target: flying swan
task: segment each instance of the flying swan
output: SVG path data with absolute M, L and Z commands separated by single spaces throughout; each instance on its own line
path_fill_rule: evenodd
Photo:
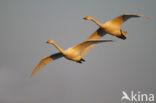
M 66 59 L 74 61 L 78 63 L 81 63 L 85 61 L 83 58 L 88 52 L 91 49 L 87 49 L 87 47 L 89 47 L 95 44 L 96 44 L 104 42 L 111 42 L 114 40 L 86 40 L 86 41 L 81 43 L 77 45 L 72 47 L 65 50 L 61 49 L 54 41 L 50 40 L 49 40 L 46 42 L 53 45 L 61 52 L 56 53 L 42 59 L 39 63 L 35 68 L 32 73 L 31 76 L 32 77 L 42 68 L 47 64 L 53 61 L 62 57 L 65 57 Z
M 101 27 L 88 38 L 89 39 L 98 39 L 105 35 L 106 34 L 110 34 L 119 38 L 125 40 L 126 38 L 127 31 L 125 29 L 124 31 L 120 29 L 121 25 L 126 21 L 131 18 L 136 17 L 142 17 L 146 18 L 151 19 L 151 17 L 145 15 L 131 14 L 126 14 L 122 15 L 111 20 L 106 22 L 106 23 L 103 24 L 93 18 L 89 16 L 87 16 L 83 19 L 88 20 L 90 20 L 94 22 L 99 26 Z

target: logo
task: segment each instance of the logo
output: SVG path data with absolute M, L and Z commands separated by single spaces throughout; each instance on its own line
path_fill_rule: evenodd
M 152 94 L 148 94 L 142 93 L 139 91 L 137 92 L 131 91 L 129 96 L 125 91 L 122 91 L 123 96 L 121 97 L 121 101 L 126 100 L 134 102 L 138 102 L 136 101 L 140 102 L 138 101 L 145 102 L 153 102 L 154 100 L 154 94 L 150 93 Z

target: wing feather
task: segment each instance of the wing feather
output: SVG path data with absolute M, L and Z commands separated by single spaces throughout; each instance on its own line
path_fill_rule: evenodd
M 126 21 L 131 18 L 138 17 L 142 17 L 146 18 L 151 19 L 151 17 L 146 15 L 132 14 L 126 14 L 122 15 L 111 20 L 105 23 L 104 25 L 107 25 L 115 29 L 120 29 L 121 25 Z
M 114 40 L 103 40 L 95 39 L 91 39 L 93 40 L 88 40 L 77 45 L 72 48 L 74 49 L 79 52 L 81 53 L 79 54 L 83 57 L 87 54 L 92 47 L 96 44 L 104 42 L 111 42 Z
M 106 33 L 103 28 L 100 28 L 96 30 L 92 35 L 87 38 L 87 40 L 95 39 L 99 39 L 105 35 L 106 35 Z M 88 52 L 88 50 L 89 52 L 91 48 L 95 46 L 93 45 L 95 44 L 91 45 L 87 47 L 84 49 L 82 55 L 81 53 L 82 57 L 86 55 Z
M 96 30 L 92 35 L 87 38 L 87 40 L 94 39 L 99 39 L 105 35 L 106 35 L 106 33 L 103 28 L 100 28 Z
M 59 58 L 63 57 L 62 53 L 56 53 L 54 54 L 53 54 L 42 59 L 39 63 L 35 68 L 32 73 L 30 77 L 32 77 L 42 68 L 49 63 Z
M 92 42 L 89 46 L 81 50 L 81 53 L 80 53 L 83 58 L 88 52 L 89 52 L 92 47 L 94 47 L 94 45 L 99 43 L 106 42 L 113 42 L 113 40 L 102 40 L 96 39 L 94 40 L 87 40 L 88 42 Z

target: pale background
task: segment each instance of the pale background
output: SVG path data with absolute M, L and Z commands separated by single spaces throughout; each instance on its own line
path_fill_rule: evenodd
M 121 103 L 120 99 L 122 95 L 122 89 L 128 93 L 132 90 L 136 92 L 139 91 L 142 93 L 154 93 L 156 96 L 156 82 L 155 84 L 156 76 L 156 32 L 156 0 L 0 0 L 0 103 Z M 39 72 L 34 78 L 28 78 L 34 68 L 42 58 L 58 51 L 57 49 L 46 43 L 47 40 L 52 39 L 61 47 L 65 49 L 83 41 L 99 27 L 93 23 L 81 19 L 86 16 L 91 16 L 103 23 L 106 21 L 125 13 L 131 13 L 146 14 L 152 16 L 152 20 L 141 18 L 132 19 L 128 21 L 123 25 L 122 29 L 128 31 L 127 40 L 121 40 L 115 37 L 109 36 L 107 35 L 101 39 L 112 39 L 116 40 L 116 42 L 100 44 L 94 47 L 85 58 L 86 62 L 82 64 L 78 64 L 63 58 L 49 64 L 41 70 Z

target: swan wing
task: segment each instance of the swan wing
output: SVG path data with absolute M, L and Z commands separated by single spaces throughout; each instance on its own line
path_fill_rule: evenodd
M 83 58 L 91 49 L 92 47 L 93 49 L 94 45 L 94 44 L 91 45 L 81 50 L 80 54 Z
M 103 28 L 100 28 L 96 30 L 92 35 L 87 38 L 87 40 L 99 39 L 105 35 L 106 35 L 106 33 Z M 82 56 L 85 56 L 92 47 L 94 47 L 94 43 L 93 45 L 91 45 L 85 48 L 85 50 L 83 50 Z
M 91 39 L 93 40 L 88 40 L 77 45 L 72 48 L 79 52 L 80 52 L 80 54 L 83 58 L 85 56 L 94 45 L 95 44 L 106 42 L 111 42 L 114 40 L 105 40 L 93 39 L 95 40 Z
M 59 58 L 63 57 L 62 53 L 58 52 L 60 53 L 56 53 L 46 57 L 42 59 L 32 72 L 31 76 L 29 77 L 32 77 L 42 68 L 47 64 Z
M 106 35 L 106 33 L 103 28 L 100 28 L 96 30 L 92 35 L 87 38 L 87 40 L 94 39 L 99 39 L 105 35 Z
M 92 42 L 90 43 L 95 44 L 103 42 L 113 42 L 115 40 L 105 40 L 93 39 L 89 39 L 91 40 L 86 40 L 86 42 Z
M 91 42 L 91 44 L 85 48 L 81 50 L 80 54 L 81 54 L 82 57 L 84 57 L 90 50 L 95 44 L 106 42 L 113 42 L 113 40 L 100 40 L 96 39 L 98 40 L 88 40 L 86 41 Z
M 121 25 L 126 21 L 131 18 L 138 17 L 142 17 L 146 18 L 151 19 L 151 17 L 146 15 L 132 14 L 125 14 L 123 15 L 122 15 L 113 19 L 109 21 L 104 24 L 106 26 L 108 26 L 114 29 L 120 29 Z

